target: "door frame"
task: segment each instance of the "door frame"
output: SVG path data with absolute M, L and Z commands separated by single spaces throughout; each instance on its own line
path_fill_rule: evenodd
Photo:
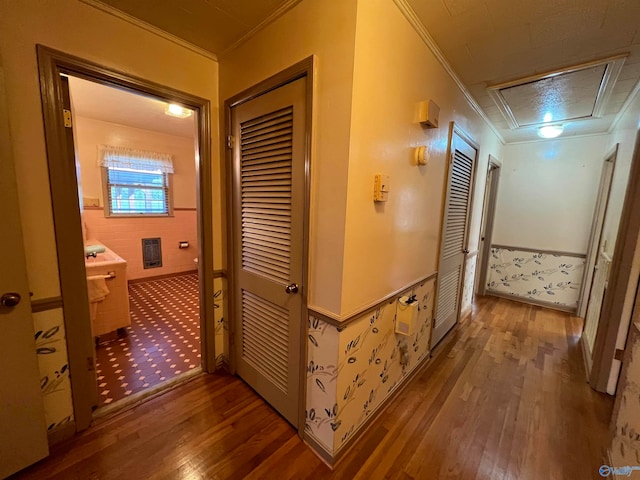
M 139 77 L 38 44 L 37 53 L 45 136 L 62 302 L 67 342 L 75 423 L 77 432 L 88 428 L 93 420 L 90 393 L 95 387 L 95 376 L 93 362 L 94 348 L 89 319 L 89 307 L 83 257 L 82 233 L 73 144 L 69 141 L 62 114 L 63 102 L 60 74 L 66 74 L 133 93 L 148 95 L 187 106 L 196 112 L 198 137 L 196 146 L 197 170 L 197 206 L 198 216 L 200 307 L 202 369 L 208 372 L 215 371 L 214 297 L 205 293 L 214 291 L 213 252 L 211 151 L 210 101 Z
M 635 293 L 638 288 L 638 277 L 632 275 L 637 273 L 638 241 L 640 233 L 640 130 L 636 130 L 636 135 L 622 211 L 610 270 L 608 284 L 603 301 L 601 312 L 592 354 L 592 366 L 589 381 L 592 388 L 601 392 L 606 392 L 608 387 L 609 379 L 616 355 L 617 338 L 623 325 L 623 313 L 633 308 L 633 304 L 629 306 L 628 301 L 631 297 L 635 298 Z M 632 311 L 627 314 L 632 315 Z
M 462 293 L 462 287 L 464 283 L 466 271 L 466 265 L 469 254 L 469 230 L 473 215 L 473 209 L 475 188 L 477 176 L 477 171 L 476 167 L 478 161 L 480 148 L 478 143 L 463 129 L 456 122 L 450 121 L 449 137 L 446 160 L 447 166 L 444 182 L 443 199 L 441 213 L 440 231 L 438 247 L 438 274 L 435 287 L 436 294 L 434 300 L 435 313 L 437 314 L 437 310 L 439 291 L 439 283 L 442 277 L 440 269 L 442 262 L 442 245 L 446 220 L 445 216 L 447 212 L 447 196 L 449 192 L 449 188 L 452 165 L 452 159 L 454 148 L 454 136 L 457 135 L 471 147 L 475 150 L 475 155 L 473 159 L 472 166 L 471 182 L 469 194 L 467 219 L 465 227 L 465 237 L 463 243 L 465 251 L 458 288 L 458 298 L 456 308 L 456 321 L 452 329 L 460 322 Z M 433 319 L 431 332 L 430 347 L 432 350 L 437 344 L 433 343 L 433 334 L 435 330 L 437 318 Z M 451 330 L 450 330 L 438 340 L 439 344 Z
M 236 259 L 233 245 L 236 240 L 233 226 L 235 222 L 233 203 L 229 199 L 234 187 L 233 181 L 232 118 L 232 108 L 242 104 L 296 80 L 306 77 L 306 91 L 305 106 L 306 121 L 305 144 L 305 186 L 303 214 L 303 233 L 302 286 L 300 293 L 302 300 L 300 338 L 300 358 L 301 364 L 299 382 L 299 402 L 298 435 L 302 437 L 305 425 L 306 377 L 308 321 L 308 297 L 309 287 L 308 283 L 310 198 L 312 143 L 312 115 L 315 65 L 315 56 L 312 55 L 224 101 L 225 145 L 224 153 L 225 159 L 227 199 L 226 207 L 227 254 L 229 317 L 228 325 L 229 331 L 229 367 L 232 374 L 236 373 L 235 325 L 240 309 L 239 300 L 236 295 L 238 280 L 234 268 Z
M 594 270 L 597 263 L 600 252 L 600 245 L 602 241 L 602 235 L 607 215 L 611 189 L 615 172 L 616 161 L 619 147 L 617 142 L 614 147 L 606 154 L 604 158 L 598 193 L 589 238 L 587 253 L 583 275 L 578 307 L 576 315 L 583 318 L 585 317 L 587 311 L 594 275 Z M 607 170 L 609 163 L 611 166 L 608 180 L 606 177 L 608 170 Z
M 500 170 L 502 166 L 498 159 L 489 154 L 487 173 L 487 178 L 491 177 L 491 182 L 487 181 L 485 185 L 485 193 L 483 203 L 483 207 L 480 230 L 480 266 L 476 280 L 479 286 L 477 290 L 478 295 L 486 296 L 486 282 L 489 259 L 490 257 L 495 214 L 500 177 Z

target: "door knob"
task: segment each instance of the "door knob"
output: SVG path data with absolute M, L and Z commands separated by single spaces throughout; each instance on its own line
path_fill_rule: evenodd
M 1 296 L 0 299 L 0 304 L 5 307 L 13 307 L 19 304 L 21 297 L 18 293 L 10 292 L 11 293 L 6 293 Z
M 297 284 L 293 283 L 287 286 L 286 285 L 285 292 L 288 294 L 294 294 L 298 292 L 299 288 Z

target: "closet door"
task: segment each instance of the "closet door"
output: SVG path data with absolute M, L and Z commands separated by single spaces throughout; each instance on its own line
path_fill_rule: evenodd
M 468 253 L 468 228 L 477 150 L 458 133 L 454 126 L 451 137 L 450 157 L 442 232 L 441 238 L 436 305 L 436 315 L 432 337 L 432 347 L 436 345 L 457 322 L 459 318 L 465 260 Z
M 306 79 L 302 78 L 232 108 L 233 146 L 234 209 L 235 347 L 237 374 L 296 427 L 299 419 L 300 334 L 303 323 L 302 284 L 303 263 L 305 174 L 305 105 Z

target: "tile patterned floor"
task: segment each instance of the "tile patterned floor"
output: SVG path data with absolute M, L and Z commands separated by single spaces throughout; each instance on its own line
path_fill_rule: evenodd
M 158 280 L 129 285 L 130 312 L 132 324 L 120 338 L 100 343 L 96 349 L 98 390 L 100 399 L 100 406 L 104 406 L 176 376 L 201 364 L 198 283 L 197 274 L 189 274 Z

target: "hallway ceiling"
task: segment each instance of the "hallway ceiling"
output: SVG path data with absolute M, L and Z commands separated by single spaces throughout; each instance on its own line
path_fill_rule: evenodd
M 621 54 L 628 54 L 601 117 L 565 123 L 564 136 L 606 132 L 640 79 L 640 0 L 405 0 L 413 9 L 461 81 L 506 141 L 511 142 L 538 139 L 535 126 L 512 129 L 487 90 L 488 87 Z M 514 103 L 527 104 L 521 95 L 514 92 Z M 573 84 L 566 90 L 569 94 L 581 88 Z M 560 96 L 565 105 L 572 99 Z
M 506 142 L 537 140 L 537 127 L 530 124 L 543 121 L 540 117 L 551 107 L 553 116 L 566 114 L 567 110 L 591 113 L 587 118 L 564 122 L 564 136 L 606 133 L 638 85 L 640 74 L 640 0 L 389 0 L 412 10 L 458 79 Z M 82 0 L 95 5 L 106 4 L 185 40 L 216 55 L 220 55 L 295 5 L 299 0 L 167 0 L 160 2 L 152 0 Z M 509 102 L 521 117 L 530 119 L 525 127 L 509 122 L 487 87 L 513 86 L 515 80 L 539 80 L 548 73 L 611 57 L 620 54 L 624 55 L 624 62 L 601 107 L 594 112 L 595 98 L 585 96 L 600 91 L 600 86 L 570 83 L 568 77 L 551 76 L 538 83 L 535 88 L 508 89 Z M 536 99 L 536 95 L 550 99 L 541 105 Z M 581 77 L 595 74 L 592 68 Z

